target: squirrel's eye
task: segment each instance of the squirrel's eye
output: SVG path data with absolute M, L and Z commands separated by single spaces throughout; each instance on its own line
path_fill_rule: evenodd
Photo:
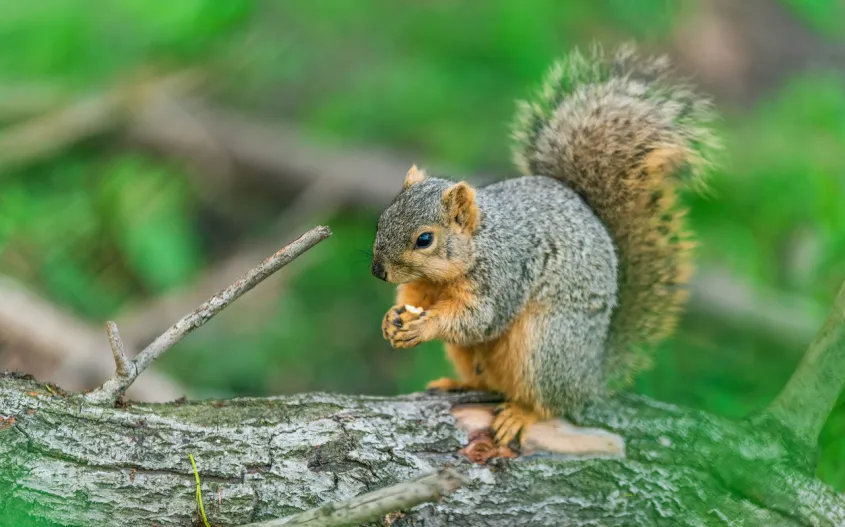
M 433 233 L 429 232 L 425 232 L 420 234 L 415 243 L 415 248 L 425 248 L 431 245 L 433 241 Z

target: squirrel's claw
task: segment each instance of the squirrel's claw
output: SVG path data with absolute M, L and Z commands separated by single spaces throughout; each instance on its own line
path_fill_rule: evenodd
M 498 407 L 491 427 L 493 431 L 495 440 L 498 445 L 506 446 L 518 436 L 520 436 L 520 441 L 524 440 L 524 432 L 526 428 L 540 420 L 540 416 L 536 413 L 513 403 L 503 403 Z

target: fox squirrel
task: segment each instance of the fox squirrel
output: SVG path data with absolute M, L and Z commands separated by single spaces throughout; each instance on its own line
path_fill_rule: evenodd
M 647 349 L 671 333 L 682 309 L 691 272 L 691 242 L 677 198 L 678 185 L 701 182 L 718 143 L 706 125 L 712 120 L 711 102 L 668 80 L 669 64 L 665 58 L 640 58 L 632 45 L 623 45 L 608 55 L 596 46 L 586 56 L 575 50 L 551 68 L 535 101 L 520 102 L 513 127 L 514 157 L 522 175 L 482 187 L 429 176 L 415 166 L 407 173 L 401 192 L 379 218 L 374 244 L 372 274 L 398 285 L 397 302 L 383 318 L 383 335 L 396 348 L 409 348 L 434 339 L 442 340 L 460 378 L 431 381 L 429 390 L 488 390 L 503 393 L 507 400 L 497 411 L 492 427 L 496 441 L 507 445 L 528 424 L 572 411 L 602 395 L 607 387 L 620 387 L 649 363 Z

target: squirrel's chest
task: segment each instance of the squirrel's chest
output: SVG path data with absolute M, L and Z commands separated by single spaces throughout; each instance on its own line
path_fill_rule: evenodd
M 515 320 L 508 330 L 495 340 L 471 346 L 447 345 L 448 353 L 461 371 L 462 375 L 480 388 L 500 392 L 510 399 L 532 407 L 536 399 L 534 385 L 530 371 L 535 336 L 532 330 L 535 313 L 529 305 Z

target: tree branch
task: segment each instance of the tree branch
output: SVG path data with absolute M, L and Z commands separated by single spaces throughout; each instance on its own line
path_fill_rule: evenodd
M 148 527 L 190 525 L 196 516 L 196 482 L 187 454 L 192 453 L 200 467 L 205 511 L 212 526 L 235 526 L 291 516 L 328 503 L 337 503 L 450 465 L 467 476 L 468 484 L 434 504 L 416 506 L 394 521 L 394 527 L 515 527 L 543 525 L 712 525 L 728 522 L 736 525 L 845 526 L 845 497 L 818 480 L 812 470 L 792 462 L 792 449 L 777 429 L 764 428 L 630 395 L 620 396 L 586 410 L 576 424 L 599 427 L 625 438 L 624 456 L 568 455 L 544 452 L 472 465 L 459 451 L 485 431 L 495 407 L 489 394 L 415 395 L 384 397 L 315 393 L 279 397 L 155 404 L 133 404 L 118 408 L 93 405 L 80 396 L 52 394 L 36 381 L 0 373 L 0 442 L 0 504 L 5 522 L 17 526 L 38 525 Z
M 831 311 L 823 327 L 810 346 L 798 367 L 783 390 L 763 415 L 774 417 L 792 431 L 799 439 L 812 446 L 816 444 L 819 435 L 845 384 L 845 285 L 844 283 L 837 296 Z
M 90 402 L 98 404 L 113 404 L 119 396 L 151 363 L 186 336 L 209 320 L 255 286 L 321 241 L 329 237 L 331 233 L 328 227 L 317 227 L 308 232 L 255 267 L 234 283 L 210 298 L 198 308 L 178 321 L 143 350 L 131 362 L 131 368 L 123 363 L 124 356 L 115 352 L 116 366 L 115 374 L 100 387 L 85 396 Z
M 242 527 L 273 527 L 290 526 L 313 527 L 331 527 L 349 525 L 357 525 L 378 520 L 389 513 L 408 509 L 423 503 L 437 501 L 469 481 L 452 469 L 443 469 L 437 473 L 425 475 L 415 479 L 355 497 L 342 503 L 330 503 L 307 512 L 281 519 L 249 524 Z

